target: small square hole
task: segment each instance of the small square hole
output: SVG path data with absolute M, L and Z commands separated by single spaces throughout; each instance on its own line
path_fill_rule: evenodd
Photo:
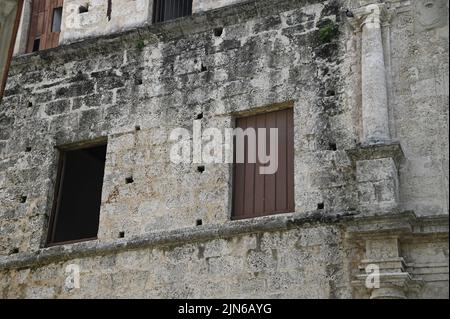
M 15 254 L 19 253 L 19 248 L 13 248 L 10 252 L 10 254 Z
M 136 131 L 140 131 L 141 129 L 142 128 L 138 125 L 136 125 L 135 128 Z
M 120 232 L 119 233 L 119 238 L 124 238 L 125 237 L 125 233 L 126 232 L 122 231 Z
M 319 210 L 323 210 L 324 208 L 324 203 L 320 203 L 317 205 L 317 209 Z
M 28 107 L 30 108 L 34 105 L 33 104 L 30 100 L 28 103 Z
M 87 3 L 86 5 L 82 5 L 80 6 L 78 11 L 79 11 L 80 14 L 85 13 L 89 11 L 89 6 Z
M 205 166 L 199 166 L 198 165 L 197 170 L 199 173 L 203 173 L 205 170 Z
M 200 113 L 196 116 L 196 120 L 199 120 L 203 119 L 204 116 L 203 113 L 204 112 Z
M 21 196 L 20 199 L 20 203 L 25 203 L 27 200 L 27 196 Z
M 221 27 L 217 27 L 219 28 L 216 28 L 212 31 L 214 31 L 214 36 L 217 37 L 221 37 L 223 33 L 223 28 Z
M 329 143 L 329 150 L 333 151 L 337 151 L 337 147 L 336 143 Z
M 31 152 L 32 148 L 28 146 L 28 147 L 25 148 L 25 152 Z
M 196 226 L 202 226 L 203 224 L 203 223 L 202 219 L 197 219 L 196 222 Z
M 129 176 L 131 177 L 127 177 L 126 180 L 125 178 L 126 184 L 130 184 L 134 182 L 134 180 L 132 176 Z

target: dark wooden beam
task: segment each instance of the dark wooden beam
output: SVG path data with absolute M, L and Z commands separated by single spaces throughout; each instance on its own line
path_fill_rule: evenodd
M 5 25 L 0 26 L 0 37 L 7 40 L 3 43 L 6 43 L 6 47 L 0 48 L 0 66 L 2 65 L 2 61 L 7 61 L 4 65 L 0 70 L 0 102 L 1 102 L 4 92 L 9 69 L 13 53 L 17 32 L 19 27 L 23 4 L 23 0 L 16 0 L 17 3 L 16 8 L 15 20 L 9 22 L 5 15 Z M 6 8 L 6 4 L 1 3 L 2 7 Z M 10 0 L 6 2 L 12 2 Z M 13 24 L 11 29 L 11 24 Z

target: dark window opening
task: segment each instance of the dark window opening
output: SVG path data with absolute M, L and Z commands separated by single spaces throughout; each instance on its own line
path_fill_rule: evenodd
M 35 38 L 37 39 L 34 39 L 33 43 L 32 52 L 34 52 L 39 51 L 40 47 L 40 38 Z
M 120 232 L 119 233 L 119 238 L 124 238 L 125 237 L 125 233 L 126 232 L 122 231 Z
M 58 7 L 53 9 L 52 28 L 52 32 L 60 32 L 61 30 L 62 12 L 62 7 Z
M 325 206 L 324 203 L 320 203 L 317 205 L 317 209 L 319 210 L 323 210 Z
M 249 138 L 241 139 L 234 138 L 234 146 L 235 160 L 237 149 L 244 149 L 245 153 L 244 163 L 235 163 L 233 178 L 233 205 L 232 218 L 237 219 L 243 219 L 285 213 L 295 212 L 294 187 L 294 139 L 293 108 L 288 108 L 282 110 L 244 117 L 236 119 L 236 127 L 245 131 L 252 127 L 255 131 L 255 145 L 251 145 Z M 248 156 L 250 147 L 258 153 L 259 144 L 263 145 L 265 137 L 266 152 L 268 156 L 271 148 L 270 139 L 270 128 L 278 128 L 278 147 L 274 148 L 278 155 L 278 165 L 274 174 L 261 174 L 260 167 L 269 165 L 260 163 L 256 156 L 256 163 L 249 160 Z M 260 132 L 259 128 L 266 128 L 265 136 Z M 239 145 L 236 143 L 245 143 Z
M 50 224 L 50 229 L 48 243 L 53 244 L 86 240 L 96 239 L 99 225 L 99 218 L 104 171 L 106 155 L 106 145 L 100 145 L 81 149 L 69 150 L 61 150 L 58 177 L 58 182 L 53 212 Z
M 198 219 L 197 221 L 196 219 L 196 226 L 202 226 L 203 224 L 203 223 L 202 219 Z
M 154 0 L 153 21 L 155 23 L 171 20 L 182 17 L 192 15 L 192 0 Z

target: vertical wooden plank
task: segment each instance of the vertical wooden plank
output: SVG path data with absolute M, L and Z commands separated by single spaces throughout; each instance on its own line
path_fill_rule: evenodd
M 234 185 L 233 190 L 234 188 L 233 213 L 234 217 L 238 217 L 238 218 L 242 216 L 244 212 L 244 196 L 245 174 L 245 163 L 236 163 L 236 153 L 237 147 L 236 143 L 237 141 L 235 138 L 234 145 L 234 156 L 235 160 L 234 179 Z M 236 127 L 245 129 L 246 123 L 246 118 L 242 119 L 236 119 Z
M 286 140 L 286 109 L 281 111 L 277 112 L 278 144 L 278 169 L 276 175 L 276 212 L 286 211 L 287 207 L 287 187 L 286 160 L 287 149 Z
M 265 207 L 265 175 L 260 174 L 260 170 L 261 164 L 258 159 L 255 169 L 255 198 L 254 202 L 255 208 L 254 207 L 255 216 L 260 216 L 264 215 Z M 259 140 L 266 138 L 266 142 L 268 137 L 268 133 L 266 129 L 266 134 L 260 136 L 258 129 L 266 127 L 266 114 L 261 114 L 256 116 L 257 140 L 257 144 L 259 147 Z
M 276 207 L 276 177 L 275 173 L 270 175 L 265 175 L 265 213 L 275 212 Z M 266 114 L 266 127 L 269 133 L 271 128 L 276 128 L 276 113 L 272 112 Z M 270 137 L 267 140 L 267 145 L 266 149 L 270 151 Z
M 252 140 L 248 138 L 245 143 L 246 147 L 245 148 L 246 152 L 245 156 L 246 160 L 245 167 L 245 188 L 244 193 L 245 191 L 244 211 L 245 215 L 254 216 L 254 198 L 255 190 L 254 186 L 255 178 L 255 169 L 256 163 L 250 163 L 248 155 L 250 149 L 254 151 L 256 146 Z M 246 128 L 256 128 L 256 118 L 253 116 L 246 118 L 247 122 Z
M 294 178 L 294 158 L 295 154 L 294 149 L 294 121 L 293 117 L 294 113 L 293 107 L 287 110 L 287 204 L 287 208 L 288 212 L 295 212 Z
M 34 40 L 36 36 L 37 32 L 38 19 L 38 11 L 39 5 L 38 0 L 32 0 L 31 9 L 31 15 L 30 28 L 28 32 L 27 49 L 27 53 L 28 53 L 32 52 Z
M 44 12 L 39 12 L 37 16 L 37 29 L 36 36 L 41 36 L 44 32 L 43 33 L 44 27 Z

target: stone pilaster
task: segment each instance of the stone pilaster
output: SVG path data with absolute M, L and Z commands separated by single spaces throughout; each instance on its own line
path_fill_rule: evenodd
M 382 33 L 382 28 L 389 20 L 389 15 L 384 3 L 376 3 L 363 6 L 353 11 L 353 17 L 350 21 L 357 35 L 361 37 L 361 85 L 362 93 L 362 141 L 357 148 L 348 152 L 354 162 L 356 173 L 356 180 L 358 184 L 359 202 L 360 210 L 364 212 L 382 212 L 391 211 L 397 208 L 399 200 L 398 195 L 398 170 L 403 154 L 400 144 L 392 141 L 389 129 L 389 112 L 385 63 L 384 58 L 385 54 L 383 46 Z
M 352 21 L 356 31 L 361 34 L 361 63 L 362 95 L 362 122 L 363 144 L 369 145 L 389 142 L 391 138 L 389 130 L 388 104 L 386 74 L 384 57 L 384 53 L 381 28 L 383 23 L 387 16 L 384 4 L 371 4 L 354 11 L 355 18 Z

